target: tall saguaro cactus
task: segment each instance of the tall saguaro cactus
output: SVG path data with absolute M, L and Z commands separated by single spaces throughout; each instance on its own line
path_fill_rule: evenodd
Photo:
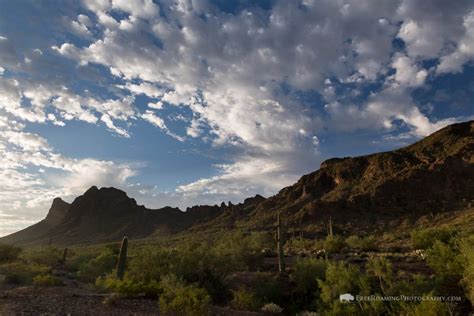
M 125 236 L 122 241 L 118 260 L 117 267 L 117 271 L 116 275 L 118 279 L 122 280 L 124 276 L 126 267 L 127 254 L 128 242 L 128 238 Z
M 62 262 L 61 260 L 62 267 L 63 266 L 65 266 L 67 258 L 68 250 L 68 248 L 66 247 L 63 252 Z
M 284 239 L 280 213 L 278 213 L 277 218 L 277 230 L 276 234 L 277 248 L 278 255 L 279 273 L 281 274 L 285 272 L 284 250 L 283 248 L 284 244 Z
M 332 218 L 330 215 L 328 225 L 328 236 L 333 236 L 333 231 Z

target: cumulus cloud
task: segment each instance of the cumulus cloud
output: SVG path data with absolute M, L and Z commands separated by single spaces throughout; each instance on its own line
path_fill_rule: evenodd
M 130 136 L 128 132 L 124 129 L 116 126 L 108 114 L 103 114 L 101 117 L 101 121 L 104 122 L 107 127 L 108 128 L 113 131 L 122 136 L 129 138 Z
M 460 72 L 464 64 L 474 59 L 474 11 L 472 11 L 465 16 L 463 24 L 465 29 L 465 32 L 458 43 L 456 49 L 450 54 L 442 57 L 441 62 L 437 69 L 438 73 L 456 72 Z
M 314 143 L 320 130 L 327 128 L 335 130 L 368 129 L 392 130 L 394 121 L 402 120 L 412 131 L 413 135 L 424 135 L 454 118 L 432 122 L 418 107 L 411 97 L 412 90 L 424 85 L 431 70 L 423 68 L 421 60 L 440 57 L 442 61 L 438 70 L 459 68 L 459 66 L 444 66 L 457 59 L 461 65 L 469 60 L 470 15 L 467 15 L 473 4 L 465 0 L 453 7 L 438 1 L 419 3 L 411 1 L 376 2 L 367 0 L 356 2 L 323 1 L 319 2 L 305 1 L 302 6 L 295 2 L 277 1 L 270 11 L 245 9 L 232 16 L 219 11 L 207 4 L 183 1 L 175 4 L 164 0 L 155 6 L 141 2 L 142 7 L 151 6 L 146 14 L 131 3 L 87 1 L 87 8 L 92 9 L 106 31 L 101 38 L 81 49 L 66 42 L 56 49 L 59 53 L 82 64 L 94 63 L 108 67 L 111 73 L 126 82 L 119 87 L 133 94 L 141 94 L 161 101 L 148 103 L 150 108 L 161 109 L 164 102 L 176 106 L 187 106 L 195 115 L 186 130 L 187 136 L 211 138 L 215 145 L 228 144 L 242 148 L 242 155 L 230 167 L 221 169 L 222 180 L 231 174 L 241 174 L 240 164 L 250 152 L 256 160 L 269 156 L 285 156 L 288 160 L 279 162 L 288 169 L 291 155 L 296 156 L 302 146 L 309 146 L 314 160 L 318 160 Z M 336 86 L 352 85 L 361 88 L 377 80 L 382 82 L 382 88 L 370 95 L 363 104 L 337 98 Z M 287 85 L 291 90 L 319 93 L 329 102 L 325 108 L 317 111 L 309 109 L 290 93 L 282 92 L 281 85 Z M 163 120 L 147 109 L 140 117 L 169 132 Z M 109 20 L 111 10 L 120 10 L 130 15 L 111 24 Z M 395 36 L 404 41 L 406 51 L 393 54 Z M 212 11 L 204 20 L 201 10 Z M 454 40 L 458 48 L 453 51 L 450 46 Z M 461 58 L 455 56 L 458 50 L 464 52 Z M 445 15 L 433 14 L 442 9 Z M 331 120 L 321 119 L 326 114 Z M 201 133 L 206 127 L 209 133 Z M 327 78 L 335 78 L 334 83 Z

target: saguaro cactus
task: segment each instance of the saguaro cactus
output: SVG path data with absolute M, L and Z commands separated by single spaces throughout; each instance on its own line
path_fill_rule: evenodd
M 116 275 L 118 279 L 122 280 L 125 272 L 126 266 L 127 254 L 128 242 L 128 238 L 125 236 L 122 241 L 118 260 L 117 267 L 117 271 Z
M 332 221 L 332 217 L 329 217 L 328 228 L 328 236 L 333 236 L 333 230 Z
M 66 247 L 63 252 L 63 255 L 61 263 L 64 267 L 65 266 L 67 258 L 68 248 Z
M 284 250 L 283 248 L 284 244 L 284 239 L 280 213 L 278 213 L 277 218 L 277 230 L 276 234 L 277 248 L 278 255 L 279 273 L 281 274 L 285 272 Z

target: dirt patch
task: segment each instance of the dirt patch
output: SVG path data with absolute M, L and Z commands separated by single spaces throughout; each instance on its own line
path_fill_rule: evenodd
M 19 288 L 7 290 L 0 294 L 0 315 L 102 315 L 159 315 L 158 306 L 156 300 L 144 299 L 130 299 L 122 298 L 117 300 L 112 304 L 104 304 L 103 301 L 106 295 L 97 294 L 74 288 L 66 287 L 52 287 L 48 288 L 32 287 L 23 287 Z

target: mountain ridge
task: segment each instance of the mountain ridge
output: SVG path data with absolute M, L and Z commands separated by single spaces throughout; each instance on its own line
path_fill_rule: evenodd
M 181 232 L 242 227 L 265 229 L 272 225 L 277 212 L 283 214 L 288 225 L 301 229 L 311 226 L 313 230 L 324 230 L 324 223 L 330 217 L 345 230 L 355 226 L 368 226 L 393 220 L 401 220 L 411 217 L 460 209 L 474 203 L 474 120 L 448 126 L 413 144 L 396 150 L 356 157 L 332 158 L 322 162 L 318 170 L 302 176 L 296 183 L 281 190 L 274 196 L 267 198 L 257 195 L 238 204 L 204 205 L 190 207 L 184 212 L 177 208 L 168 207 L 152 210 L 138 204 L 123 191 L 113 188 L 98 188 L 94 186 L 73 201 L 70 205 L 59 199 L 55 199 L 49 213 L 43 221 L 11 235 L 4 237 L 0 241 L 14 243 L 44 243 L 52 239 L 64 244 L 102 242 L 120 239 L 124 235 L 134 238 L 143 238 Z

